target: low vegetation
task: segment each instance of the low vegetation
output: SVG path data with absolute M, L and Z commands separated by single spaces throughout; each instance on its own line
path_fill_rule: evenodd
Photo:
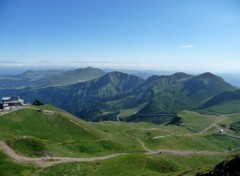
M 203 156 L 187 155 L 177 156 L 179 151 L 190 151 L 197 152 L 201 151 L 216 152 L 226 152 L 231 153 L 236 150 L 240 145 L 239 137 L 234 137 L 237 133 L 232 127 L 236 125 L 240 118 L 239 114 L 223 115 L 211 115 L 201 114 L 191 111 L 184 111 L 179 113 L 178 116 L 181 120 L 176 124 L 167 124 L 158 125 L 150 123 L 116 122 L 111 121 L 92 123 L 85 122 L 62 110 L 49 105 L 45 105 L 38 108 L 32 106 L 0 116 L 0 139 L 5 141 L 20 154 L 31 157 L 40 157 L 46 155 L 76 157 L 93 157 L 115 153 L 128 153 L 128 154 L 105 160 L 83 163 L 71 163 L 59 164 L 37 171 L 40 176 L 52 176 L 56 175 L 63 176 L 73 175 L 80 176 L 88 175 L 92 176 L 117 175 L 127 175 L 131 176 L 140 175 L 194 175 L 199 172 L 203 172 L 202 168 L 210 168 L 224 159 L 225 155 Z M 38 169 L 34 166 L 16 164 L 17 174 L 11 172 L 5 168 L 5 162 L 12 162 L 2 153 L 1 166 L 5 169 L 3 171 L 10 175 L 18 175 L 29 176 Z M 175 150 L 177 155 L 165 155 L 164 153 L 151 155 L 145 155 L 146 149 L 156 151 L 160 149 Z M 218 128 L 224 128 L 224 134 L 219 133 Z M 145 144 L 145 148 L 141 145 Z
M 191 132 L 200 132 L 209 126 L 209 124 L 211 124 L 218 120 L 219 118 L 219 116 L 200 114 L 195 112 L 189 111 L 183 111 L 179 113 L 178 116 L 180 119 L 180 123 L 178 123 L 179 125 L 184 127 L 188 129 Z
M 97 129 L 78 119 L 63 112 L 55 110 L 53 114 L 46 114 L 44 110 L 40 112 L 34 109 L 23 109 L 1 116 L 0 121 L 0 138 L 4 140 L 8 140 L 10 145 L 15 149 L 21 153 L 28 156 L 38 156 L 45 151 L 51 152 L 54 151 L 54 154 L 60 156 L 81 156 L 98 155 L 102 155 L 110 153 L 123 152 L 132 146 L 125 144 L 120 143 L 116 140 L 109 139 L 109 135 Z M 50 110 L 52 109 L 45 106 L 46 109 Z
M 37 140 L 33 138 L 29 138 L 23 137 L 24 138 L 10 140 L 8 141 L 8 145 L 17 151 L 17 152 L 27 156 L 33 157 L 37 157 L 45 155 L 44 154 L 47 150 L 46 144 L 45 144 L 39 140 Z
M 175 164 L 171 163 L 165 159 L 161 158 L 155 158 L 144 155 L 127 155 L 101 162 L 89 163 L 85 163 L 65 164 L 57 165 L 46 169 L 40 173 L 40 176 L 45 176 L 49 175 L 54 176 L 61 175 L 72 176 L 70 175 L 83 176 L 99 176 L 120 175 L 126 175 L 133 176 L 145 174 L 149 175 L 155 175 L 171 173 L 175 172 L 177 170 L 177 166 Z M 71 172 L 66 172 L 69 171 Z
M 233 130 L 235 133 L 239 133 L 240 131 L 240 121 L 232 123 L 231 122 L 230 129 Z
M 216 166 L 209 171 L 205 171 L 205 173 L 198 173 L 197 176 L 217 176 L 224 175 L 235 176 L 239 176 L 240 174 L 240 170 L 239 166 L 240 162 L 240 155 L 238 154 L 234 156 L 231 156 L 225 160 L 216 165 Z
M 9 158 L 4 154 L 0 151 L 0 176 L 29 176 L 33 174 L 37 169 L 36 166 L 28 164 L 19 164 L 12 162 L 10 158 Z
M 10 95 L 15 93 L 30 103 L 36 99 L 44 100 L 44 103 L 49 103 L 54 105 L 74 114 L 82 119 L 90 121 L 96 121 L 117 120 L 117 115 L 122 114 L 124 120 L 136 122 L 142 121 L 160 124 L 171 121 L 178 113 L 184 110 L 198 110 L 207 111 L 214 106 L 219 104 L 209 103 L 210 99 L 218 98 L 224 92 L 231 92 L 238 96 L 239 91 L 235 92 L 235 88 L 221 78 L 211 73 L 205 73 L 195 76 L 182 73 L 176 73 L 171 75 L 161 76 L 152 76 L 145 80 L 139 77 L 129 74 L 118 72 L 101 73 L 101 70 L 90 68 L 74 70 L 48 76 L 50 80 L 43 80 L 49 86 L 44 86 L 37 84 L 33 90 L 31 86 L 26 89 L 21 88 L 26 84 L 21 85 L 19 89 L 2 89 L 0 95 Z M 224 99 L 229 97 L 224 96 L 222 102 L 224 102 L 224 107 L 215 108 L 214 111 L 218 112 L 225 108 L 230 110 L 224 112 L 240 112 L 239 106 L 234 106 L 234 102 L 239 105 L 239 99 Z M 81 78 L 85 78 L 89 81 L 81 81 Z M 88 80 L 89 76 L 94 79 Z M 91 76 L 91 72 L 96 73 Z
M 163 176 L 170 175 L 179 175 L 188 173 L 190 175 L 194 175 L 202 167 L 206 167 L 211 166 L 216 163 L 223 159 L 223 157 L 209 156 L 208 157 L 192 156 L 187 157 L 181 156 L 170 156 L 160 155 L 156 156 L 137 154 L 133 154 L 129 155 L 121 156 L 101 162 L 83 163 L 60 164 L 47 168 L 40 172 L 40 176 L 94 176 L 107 176 L 112 175 L 121 176 L 126 175 L 130 176 L 149 175 Z

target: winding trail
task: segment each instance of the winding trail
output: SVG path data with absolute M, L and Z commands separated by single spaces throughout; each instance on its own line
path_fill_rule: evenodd
M 205 133 L 213 127 L 215 127 L 219 130 L 222 129 L 218 126 L 216 125 L 219 124 L 219 123 L 228 119 L 228 117 L 223 115 L 219 115 L 220 117 L 224 117 L 217 120 L 213 123 L 203 130 L 200 132 L 195 134 L 204 134 Z
M 140 143 L 142 147 L 146 153 L 147 154 L 155 154 L 156 152 L 146 147 L 145 144 L 141 139 L 137 138 L 135 139 L 138 140 Z
M 40 167 L 43 168 L 47 167 L 60 163 L 79 162 L 88 162 L 104 160 L 123 155 L 127 153 L 119 153 L 113 154 L 97 157 L 82 158 L 66 157 L 44 157 L 32 158 L 20 155 L 13 149 L 6 144 L 6 142 L 2 141 L 0 141 L 0 151 L 2 151 L 10 157 L 14 162 L 21 163 L 30 163 L 35 164 Z M 37 108 L 27 107 L 22 107 L 12 111 L 8 111 L 0 114 L 0 116 L 25 108 L 36 110 L 38 110 Z M 73 120 L 69 119 L 68 120 L 84 129 L 84 130 L 89 131 L 89 130 Z M 62 112 L 59 112 L 59 114 L 70 117 L 71 116 L 67 114 Z
M 44 157 L 32 158 L 24 156 L 18 154 L 3 141 L 0 141 L 0 150 L 4 152 L 6 154 L 14 161 L 18 163 L 30 163 L 35 164 L 39 167 L 43 168 L 51 166 L 57 164 L 61 163 L 78 162 L 88 162 L 99 161 L 108 159 L 122 155 L 128 154 L 126 153 L 118 153 L 104 156 L 96 157 L 83 158 L 65 157 Z M 142 147 L 146 153 L 144 154 L 151 154 L 149 155 L 160 154 L 171 155 L 184 156 L 188 156 L 197 155 L 201 156 L 218 155 L 225 155 L 228 153 L 226 152 L 220 152 L 200 151 L 187 151 L 171 150 L 163 149 L 155 151 L 148 149 L 145 145 L 143 141 L 138 138 L 136 138 L 140 143 Z
M 206 128 L 200 132 L 199 133 L 191 134 L 192 135 L 196 135 L 203 134 L 205 133 L 213 127 L 217 128 L 220 132 L 221 128 L 221 127 L 217 125 L 221 122 L 229 119 L 230 118 L 222 114 L 218 114 L 221 118 L 222 116 L 222 118 L 213 123 Z M 240 136 L 238 136 L 228 132 L 229 128 L 229 127 L 225 129 L 223 133 L 224 134 L 227 136 L 240 139 Z
M 140 143 L 142 147 L 146 153 L 144 154 L 151 154 L 149 155 L 160 154 L 170 155 L 185 156 L 191 156 L 195 155 L 202 156 L 211 156 L 209 155 L 214 156 L 226 155 L 229 153 L 225 152 L 220 152 L 204 151 L 194 151 L 190 150 L 186 151 L 176 150 L 160 149 L 156 151 L 154 151 L 146 147 L 143 141 L 138 138 L 136 138 Z
M 145 154 L 151 155 L 162 154 L 167 155 L 184 156 L 223 156 L 229 154 L 228 152 L 220 152 L 206 151 L 202 151 L 184 150 L 177 150 L 159 149 L 155 151 L 150 149 L 149 149 L 141 139 L 134 137 L 131 136 L 126 133 L 126 132 L 131 129 L 126 129 L 123 131 L 123 135 L 124 134 L 130 138 L 135 139 L 141 144 L 142 149 L 146 152 Z
M 221 128 L 221 127 L 218 126 L 219 123 L 228 119 L 228 117 L 221 114 L 218 115 L 223 118 L 218 119 L 213 123 L 211 124 L 207 127 L 201 131 L 196 133 L 191 134 L 189 133 L 175 135 L 174 133 L 166 135 L 156 136 L 151 139 L 154 139 L 163 138 L 173 136 L 195 136 L 204 134 L 212 128 L 214 127 L 218 129 L 220 132 Z M 225 134 L 232 137 L 239 138 L 240 140 L 240 137 L 239 137 L 235 135 L 229 134 L 225 132 L 223 133 Z
M 72 162 L 88 162 L 104 160 L 118 156 L 126 154 L 127 153 L 120 153 L 103 156 L 98 157 L 82 158 L 64 157 L 52 157 L 52 160 L 51 157 L 45 157 L 31 158 L 24 156 L 18 154 L 4 142 L 2 141 L 0 141 L 0 150 L 1 150 L 11 158 L 12 158 L 13 161 L 20 163 L 31 163 L 35 164 L 40 167 L 48 167 L 54 165 L 54 164 Z
M 20 155 L 13 149 L 8 146 L 4 141 L 0 141 L 0 150 L 4 152 L 6 154 L 14 161 L 20 163 L 30 163 L 35 164 L 40 167 L 43 168 L 51 166 L 59 163 L 80 162 L 88 162 L 104 160 L 123 155 L 128 154 L 126 153 L 119 153 L 96 157 L 83 158 L 65 157 L 44 157 L 32 158 Z M 133 128 L 129 126 L 129 128 L 124 129 L 123 134 L 127 136 L 132 139 L 136 140 L 140 143 L 142 148 L 145 152 L 145 154 L 151 155 L 158 154 L 172 155 L 183 156 L 191 156 L 196 155 L 200 156 L 221 155 L 226 155 L 230 153 L 228 152 L 223 152 L 201 151 L 194 151 L 190 150 L 186 151 L 178 150 L 170 150 L 166 149 L 152 150 L 148 148 L 142 140 L 136 137 L 132 136 L 128 134 L 127 133 L 128 130 L 136 129 L 146 131 L 156 130 L 169 132 L 172 133 L 164 136 L 159 136 L 159 139 L 161 137 L 165 137 L 173 135 L 176 135 L 174 131 L 164 129 L 154 128 Z M 222 118 L 217 120 L 206 128 L 201 131 L 201 132 L 193 134 L 179 134 L 176 136 L 191 135 L 189 136 L 203 134 L 207 132 L 210 128 L 215 127 L 219 129 L 220 128 L 217 124 L 221 123 L 220 122 L 228 119 L 229 118 L 223 115 L 219 115 L 224 118 Z M 84 127 L 80 124 L 73 120 L 69 119 L 68 120 L 77 125 L 81 127 L 87 131 L 89 131 L 90 130 Z M 60 114 L 69 116 L 68 114 L 64 113 L 61 112 Z M 120 122 L 120 118 L 119 120 L 120 113 L 117 117 L 117 118 Z M 34 108 L 26 107 L 27 108 L 33 109 Z M 226 133 L 226 135 L 230 135 L 228 134 Z M 236 137 L 238 136 L 233 136 Z
M 135 128 L 125 129 L 123 133 L 129 137 L 133 139 L 136 139 L 141 145 L 142 149 L 147 153 L 144 154 L 163 154 L 168 155 L 187 156 L 216 156 L 214 155 L 220 156 L 227 155 L 230 153 L 228 152 L 220 152 L 206 151 L 202 151 L 184 150 L 178 150 L 160 149 L 155 151 L 148 148 L 142 140 L 136 137 L 131 136 L 127 134 L 127 131 L 133 129 L 144 130 L 142 131 L 148 130 L 152 131 L 150 130 L 167 131 L 172 133 L 170 134 L 159 136 L 154 137 L 151 139 L 163 138 L 161 137 L 178 136 L 190 136 L 201 135 L 207 133 L 212 127 L 216 127 L 219 131 L 221 129 L 218 125 L 219 123 L 228 119 L 228 117 L 224 115 L 220 114 L 218 115 L 223 118 L 218 119 L 207 127 L 201 131 L 197 133 L 191 134 L 188 133 L 184 134 L 174 134 L 175 132 L 169 130 L 154 128 Z M 235 135 L 229 134 L 226 131 L 224 134 L 240 139 L 240 137 L 239 137 Z
M 160 149 L 162 150 L 158 150 L 154 153 L 148 153 L 151 154 L 160 154 L 171 155 L 186 156 L 218 156 L 223 155 L 223 156 L 228 154 L 228 152 L 219 152 L 203 151 L 191 151 L 193 150 L 186 151 L 172 150 L 164 149 Z

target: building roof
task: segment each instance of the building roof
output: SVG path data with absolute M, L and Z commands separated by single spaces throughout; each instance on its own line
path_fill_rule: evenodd
M 2 97 L 2 100 L 6 100 L 4 101 L 9 100 L 10 100 L 11 97 Z
M 11 97 L 2 97 L 2 101 L 5 102 L 9 102 L 14 103 L 19 102 L 23 102 L 24 100 L 19 98 L 19 96 L 13 96 Z
M 10 101 L 20 101 L 20 100 L 19 96 L 12 96 L 10 99 Z

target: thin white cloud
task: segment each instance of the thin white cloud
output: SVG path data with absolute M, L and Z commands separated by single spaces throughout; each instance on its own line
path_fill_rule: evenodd
M 179 46 L 180 48 L 189 49 L 193 48 L 193 45 L 191 44 L 187 44 L 189 45 L 183 45 Z

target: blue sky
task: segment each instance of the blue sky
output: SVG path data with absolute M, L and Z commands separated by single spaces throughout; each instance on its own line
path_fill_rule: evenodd
M 0 0 L 0 65 L 20 65 L 65 65 L 107 67 L 117 68 L 166 70 L 183 71 L 239 72 L 240 64 L 240 0 Z

